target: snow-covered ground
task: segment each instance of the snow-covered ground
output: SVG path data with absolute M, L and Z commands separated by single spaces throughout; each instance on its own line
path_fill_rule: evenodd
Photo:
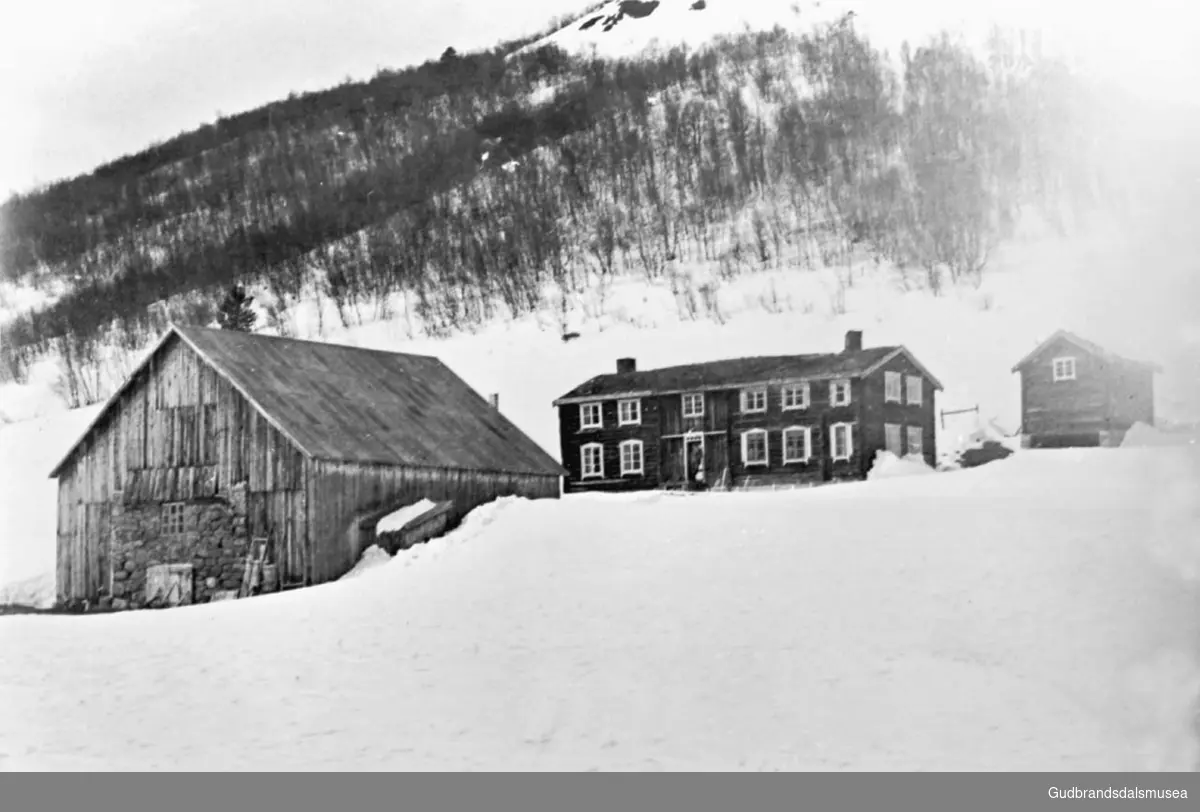
M 19 616 L 0 618 L 0 769 L 343 770 L 1188 770 L 1197 766 L 1196 698 L 1200 691 L 1200 585 L 1181 574 L 1196 563 L 1200 513 L 1196 491 L 1170 487 L 1200 473 L 1196 447 L 1026 452 L 980 469 L 797 491 L 698 495 L 578 496 L 551 503 L 506 499 L 473 512 L 458 531 L 338 583 L 277 595 L 170 610 L 81 617 Z

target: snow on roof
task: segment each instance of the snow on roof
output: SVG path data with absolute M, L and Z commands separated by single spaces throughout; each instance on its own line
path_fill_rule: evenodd
M 399 509 L 381 518 L 376 525 L 376 536 L 400 530 L 406 525 L 423 514 L 435 507 L 436 503 L 426 498 Z

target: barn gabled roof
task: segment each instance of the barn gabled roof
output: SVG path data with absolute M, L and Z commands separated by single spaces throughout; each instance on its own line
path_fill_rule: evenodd
M 338 462 L 475 470 L 492 472 L 562 476 L 566 472 L 553 458 L 437 358 L 232 331 L 172 326 L 99 413 L 52 473 L 54 479 L 117 400 L 168 341 L 177 338 L 193 350 L 303 453 L 310 458 Z
M 1060 329 L 1043 341 L 1028 354 L 1013 366 L 1010 372 L 1015 373 L 1035 359 L 1051 345 L 1060 340 L 1064 340 L 1074 345 L 1088 354 L 1113 362 L 1118 362 L 1146 368 L 1156 372 L 1162 372 L 1162 368 L 1158 364 L 1126 358 L 1105 349 L 1064 329 Z
M 554 401 L 555 406 L 599 398 L 659 395 L 696 391 L 736 388 L 774 382 L 864 377 L 873 373 L 896 357 L 903 355 L 929 379 L 937 390 L 942 390 L 942 384 L 904 346 L 891 346 L 842 353 L 745 357 L 631 372 L 599 375 L 583 383 Z

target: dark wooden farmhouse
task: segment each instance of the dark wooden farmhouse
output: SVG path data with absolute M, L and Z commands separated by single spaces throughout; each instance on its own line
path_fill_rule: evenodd
M 1022 445 L 1033 448 L 1119 445 L 1127 430 L 1136 422 L 1154 425 L 1154 374 L 1162 370 L 1155 364 L 1123 358 L 1064 330 L 1059 330 L 1043 342 L 1011 369 L 1021 376 Z
M 596 376 L 554 401 L 559 413 L 561 449 L 567 476 L 564 490 L 630 490 L 665 487 L 732 488 L 864 478 L 881 448 L 901 456 L 919 452 L 930 466 L 936 462 L 934 396 L 942 385 L 906 348 L 898 346 L 863 349 L 861 331 L 849 331 L 841 353 L 741 358 L 638 372 L 634 359 L 618 359 L 616 373 Z
M 563 471 L 556 461 L 436 358 L 225 331 L 175 326 L 168 330 L 50 475 L 58 480 L 57 591 L 60 602 L 101 602 L 107 596 L 136 606 L 155 602 L 146 578 L 168 577 L 169 603 L 201 602 L 241 585 L 248 555 L 266 558 L 282 587 L 324 583 L 349 571 L 373 539 L 374 524 L 383 514 L 423 499 L 452 503 L 452 524 L 478 505 L 505 495 L 558 499 Z

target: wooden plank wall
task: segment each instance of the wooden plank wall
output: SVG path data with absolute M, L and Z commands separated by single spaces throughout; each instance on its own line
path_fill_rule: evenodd
M 304 489 L 306 458 L 222 377 L 181 341 L 175 340 L 163 347 L 92 432 L 71 463 L 64 468 L 59 479 L 58 542 L 58 593 L 61 598 L 92 597 L 103 583 L 98 562 L 105 557 L 111 501 L 115 492 L 124 491 L 126 501 L 155 503 L 216 496 L 227 497 L 233 484 L 247 483 L 250 533 L 258 536 L 289 533 L 302 550 L 307 523 L 307 495 Z M 91 512 L 106 519 L 78 530 L 89 505 L 106 507 Z M 290 555 L 281 545 L 280 558 Z
M 363 513 L 395 505 L 395 509 L 424 498 L 437 502 L 453 499 L 455 506 L 452 522 L 456 522 L 472 509 L 501 496 L 515 495 L 531 498 L 559 498 L 561 480 L 556 476 L 488 473 L 441 469 L 422 469 L 314 461 L 309 486 L 309 540 L 313 584 L 338 578 L 352 567 L 369 541 L 360 539 L 352 526 Z

